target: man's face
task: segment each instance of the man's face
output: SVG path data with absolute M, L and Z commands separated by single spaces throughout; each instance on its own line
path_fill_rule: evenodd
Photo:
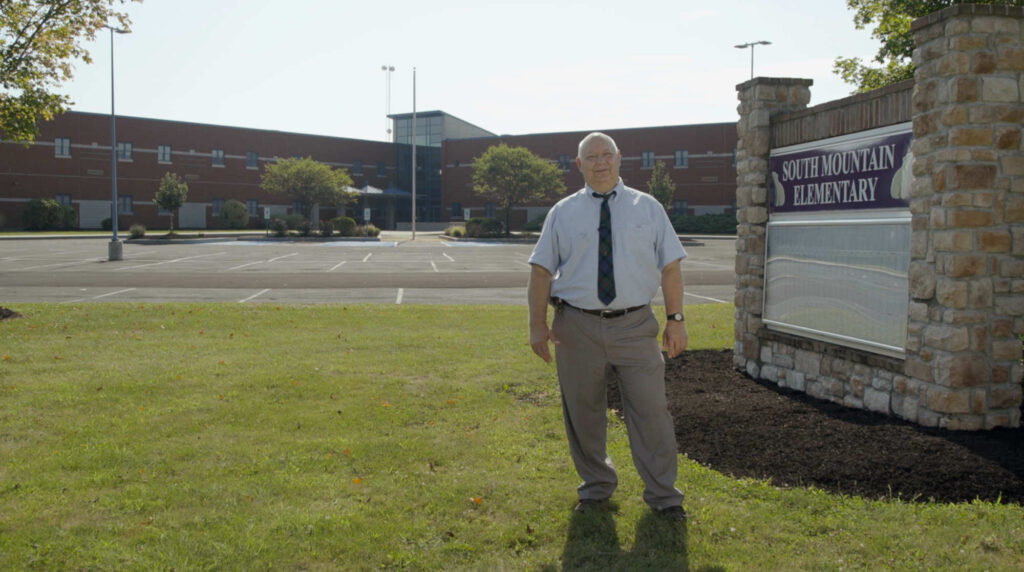
M 602 193 L 612 190 L 618 182 L 621 159 L 621 154 L 613 149 L 607 141 L 600 139 L 594 139 L 585 148 L 581 157 L 577 157 L 576 161 L 585 181 L 593 190 Z

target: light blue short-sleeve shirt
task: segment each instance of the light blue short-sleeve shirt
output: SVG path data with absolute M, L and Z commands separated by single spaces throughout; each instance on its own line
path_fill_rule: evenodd
M 621 309 L 648 304 L 657 293 L 661 280 L 661 271 L 666 265 L 687 256 L 662 205 L 648 194 L 625 186 L 620 178 L 615 188 L 616 195 L 609 200 L 612 229 L 613 261 L 617 297 L 607 307 L 597 298 L 598 234 L 601 199 L 592 196 L 594 191 L 588 186 L 558 202 L 548 213 L 540 237 L 528 262 L 544 268 L 552 274 L 551 295 L 562 299 L 572 306 L 587 309 Z

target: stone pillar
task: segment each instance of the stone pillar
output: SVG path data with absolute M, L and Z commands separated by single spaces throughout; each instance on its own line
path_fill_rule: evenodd
M 805 109 L 810 99 L 811 79 L 763 78 L 759 77 L 738 85 L 739 113 L 736 162 L 737 178 L 737 237 L 734 348 L 734 366 L 757 378 L 760 374 L 760 342 L 758 333 L 762 326 L 761 322 L 764 288 L 765 248 L 766 225 L 768 218 L 768 162 L 771 145 L 771 119 L 774 114 Z
M 915 76 L 913 129 L 914 183 L 911 202 L 912 224 L 911 265 L 909 274 L 910 304 L 905 372 L 908 381 L 894 388 L 903 398 L 901 416 L 924 425 L 966 430 L 1020 425 L 1022 357 L 1020 335 L 1024 334 L 1024 143 L 1024 8 L 964 4 L 951 7 L 913 22 Z

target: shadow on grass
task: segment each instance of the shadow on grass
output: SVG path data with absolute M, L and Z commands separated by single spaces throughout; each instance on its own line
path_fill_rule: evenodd
M 637 524 L 634 547 L 626 552 L 620 547 L 613 515 L 614 510 L 604 511 L 594 511 L 583 514 L 573 513 L 569 524 L 566 541 L 562 555 L 562 571 L 602 570 L 661 570 L 690 571 L 687 549 L 687 522 L 671 522 L 651 512 L 646 513 Z M 703 567 L 701 571 L 710 572 L 723 569 L 716 567 Z

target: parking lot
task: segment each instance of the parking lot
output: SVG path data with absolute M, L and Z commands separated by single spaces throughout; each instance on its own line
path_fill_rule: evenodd
M 229 237 L 196 241 L 126 241 L 123 261 L 107 261 L 108 238 L 58 238 L 23 240 L 0 239 L 0 304 L 23 302 L 83 303 L 88 302 L 214 302 L 320 304 L 371 303 L 396 304 L 502 304 L 525 305 L 532 244 L 452 241 L 435 233 L 418 233 L 414 241 L 410 233 L 383 233 L 380 242 L 316 242 L 273 241 Z M 732 303 L 734 287 L 734 240 L 715 238 L 689 243 L 682 271 L 686 285 L 685 304 Z

